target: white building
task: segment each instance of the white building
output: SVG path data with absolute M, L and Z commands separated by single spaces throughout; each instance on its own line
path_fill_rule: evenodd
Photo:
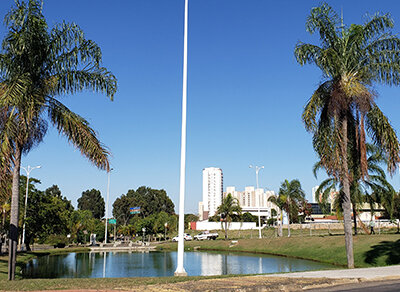
M 256 189 L 252 186 L 245 187 L 244 192 L 236 191 L 235 187 L 231 186 L 232 187 L 227 187 L 225 194 L 224 192 L 224 197 L 229 193 L 235 198 L 237 199 L 242 209 L 242 213 L 248 212 L 253 215 L 258 216 L 260 208 L 260 216 L 264 218 L 269 218 L 271 215 L 271 209 L 278 211 L 276 206 L 267 200 L 271 196 L 275 196 L 275 192 L 267 190 L 265 192 L 263 188 Z
M 318 203 L 318 201 L 316 199 L 316 192 L 319 187 L 319 185 L 315 186 L 312 188 L 312 203 Z
M 202 205 L 199 204 L 199 214 L 201 211 L 200 217 L 204 220 L 209 219 L 207 218 L 216 214 L 217 208 L 221 205 L 222 201 L 223 191 L 223 174 L 221 168 L 210 167 L 203 169 L 203 198 Z M 203 210 L 200 210 L 201 206 Z

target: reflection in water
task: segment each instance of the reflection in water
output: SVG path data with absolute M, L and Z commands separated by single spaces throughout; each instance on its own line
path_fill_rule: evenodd
M 71 253 L 64 255 L 42 256 L 27 263 L 22 272 L 23 276 L 27 278 L 84 278 L 119 277 L 154 277 L 173 276 L 176 266 L 176 252 L 106 252 L 96 253 L 93 252 L 89 253 Z M 333 268 L 329 265 L 303 260 L 280 257 L 245 254 L 202 252 L 186 252 L 184 256 L 185 266 L 188 275 L 213 275 L 267 273 L 286 272 Z

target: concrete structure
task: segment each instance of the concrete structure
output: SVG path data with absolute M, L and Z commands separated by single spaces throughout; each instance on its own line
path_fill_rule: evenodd
M 196 224 L 190 227 L 194 230 L 223 230 L 225 226 L 225 222 L 208 222 L 206 219 L 205 221 L 201 221 L 195 222 Z M 255 222 L 229 222 L 228 225 L 228 229 L 231 230 L 246 230 L 252 229 L 256 230 L 257 229 L 256 224 Z
M 217 208 L 221 205 L 222 201 L 223 189 L 223 174 L 221 168 L 210 167 L 203 169 L 203 193 L 202 210 L 200 210 L 200 203 L 199 206 L 199 213 L 200 217 L 204 220 L 208 219 L 208 217 L 216 215 Z
M 275 205 L 268 201 L 269 196 L 275 196 L 275 192 L 267 190 L 265 192 L 263 188 L 256 189 L 252 186 L 246 186 L 244 192 L 236 191 L 235 187 L 231 186 L 227 188 L 225 194 L 224 192 L 224 197 L 229 193 L 238 200 L 241 207 L 243 213 L 248 212 L 253 215 L 258 216 L 258 208 L 260 203 L 260 216 L 265 219 L 271 217 L 271 209 L 279 210 Z

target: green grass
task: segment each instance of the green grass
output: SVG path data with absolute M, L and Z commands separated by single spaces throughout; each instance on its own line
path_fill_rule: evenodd
M 207 279 L 211 279 L 233 277 L 237 277 L 237 275 L 231 275 L 227 276 L 200 276 L 192 277 L 194 276 L 186 277 L 159 277 L 127 278 L 86 278 L 82 279 L 78 278 L 74 279 L 27 279 L 15 281 L 0 280 L 0 289 L 3 289 L 7 291 L 19 291 L 42 290 L 80 289 L 101 290 L 111 289 L 116 290 L 128 290 L 142 286 L 159 284 L 174 283 Z
M 305 237 L 301 238 L 297 237 L 267 238 L 260 239 L 256 238 L 250 239 L 239 239 L 237 244 L 232 244 L 231 240 L 227 241 L 223 240 L 207 241 L 197 241 L 185 242 L 185 250 L 194 250 L 196 246 L 200 250 L 234 251 L 237 252 L 252 252 L 269 254 L 286 256 L 312 260 L 342 266 L 346 266 L 347 262 L 344 244 L 344 236 L 338 235 L 336 236 L 325 236 Z M 354 243 L 354 255 L 356 267 L 363 267 L 382 266 L 400 263 L 400 234 L 382 234 L 380 235 L 358 235 L 353 237 Z M 176 249 L 177 243 L 165 243 L 158 246 L 159 249 L 170 250 Z
M 340 235 L 333 236 L 289 237 L 276 238 L 272 236 L 258 240 L 253 233 L 252 238 L 240 239 L 234 245 L 231 239 L 226 241 L 221 239 L 213 241 L 197 241 L 185 242 L 185 250 L 192 251 L 196 249 L 204 251 L 208 250 L 259 253 L 278 255 L 313 260 L 345 267 L 346 263 L 346 257 L 344 245 L 344 236 Z M 89 279 L 20 279 L 20 266 L 34 257 L 69 252 L 87 251 L 87 248 L 70 248 L 46 250 L 19 254 L 17 258 L 18 263 L 17 274 L 18 281 L 7 282 L 7 256 L 0 257 L 0 289 L 5 289 L 13 291 L 24 290 L 69 289 L 79 288 L 84 289 L 128 289 L 133 287 L 187 281 L 194 281 L 202 279 L 230 277 L 234 276 L 199 277 L 123 278 Z M 365 235 L 354 236 L 354 254 L 356 267 L 382 266 L 400 263 L 400 234 L 382 234 L 373 236 Z M 167 250 L 176 250 L 178 243 L 158 243 L 158 249 Z

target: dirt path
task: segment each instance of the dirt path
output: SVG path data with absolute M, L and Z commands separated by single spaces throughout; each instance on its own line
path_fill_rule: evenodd
M 175 283 L 151 285 L 131 287 L 115 287 L 112 289 L 87 290 L 83 289 L 71 290 L 47 290 L 45 291 L 82 292 L 108 292 L 135 291 L 158 292 L 176 292 L 191 291 L 195 292 L 214 291 L 304 291 L 305 289 L 331 287 L 331 286 L 350 283 L 357 283 L 359 280 L 351 279 L 312 279 L 308 278 L 302 279 L 292 278 L 264 277 L 250 276 L 248 277 L 243 277 L 220 279 L 212 279 Z

